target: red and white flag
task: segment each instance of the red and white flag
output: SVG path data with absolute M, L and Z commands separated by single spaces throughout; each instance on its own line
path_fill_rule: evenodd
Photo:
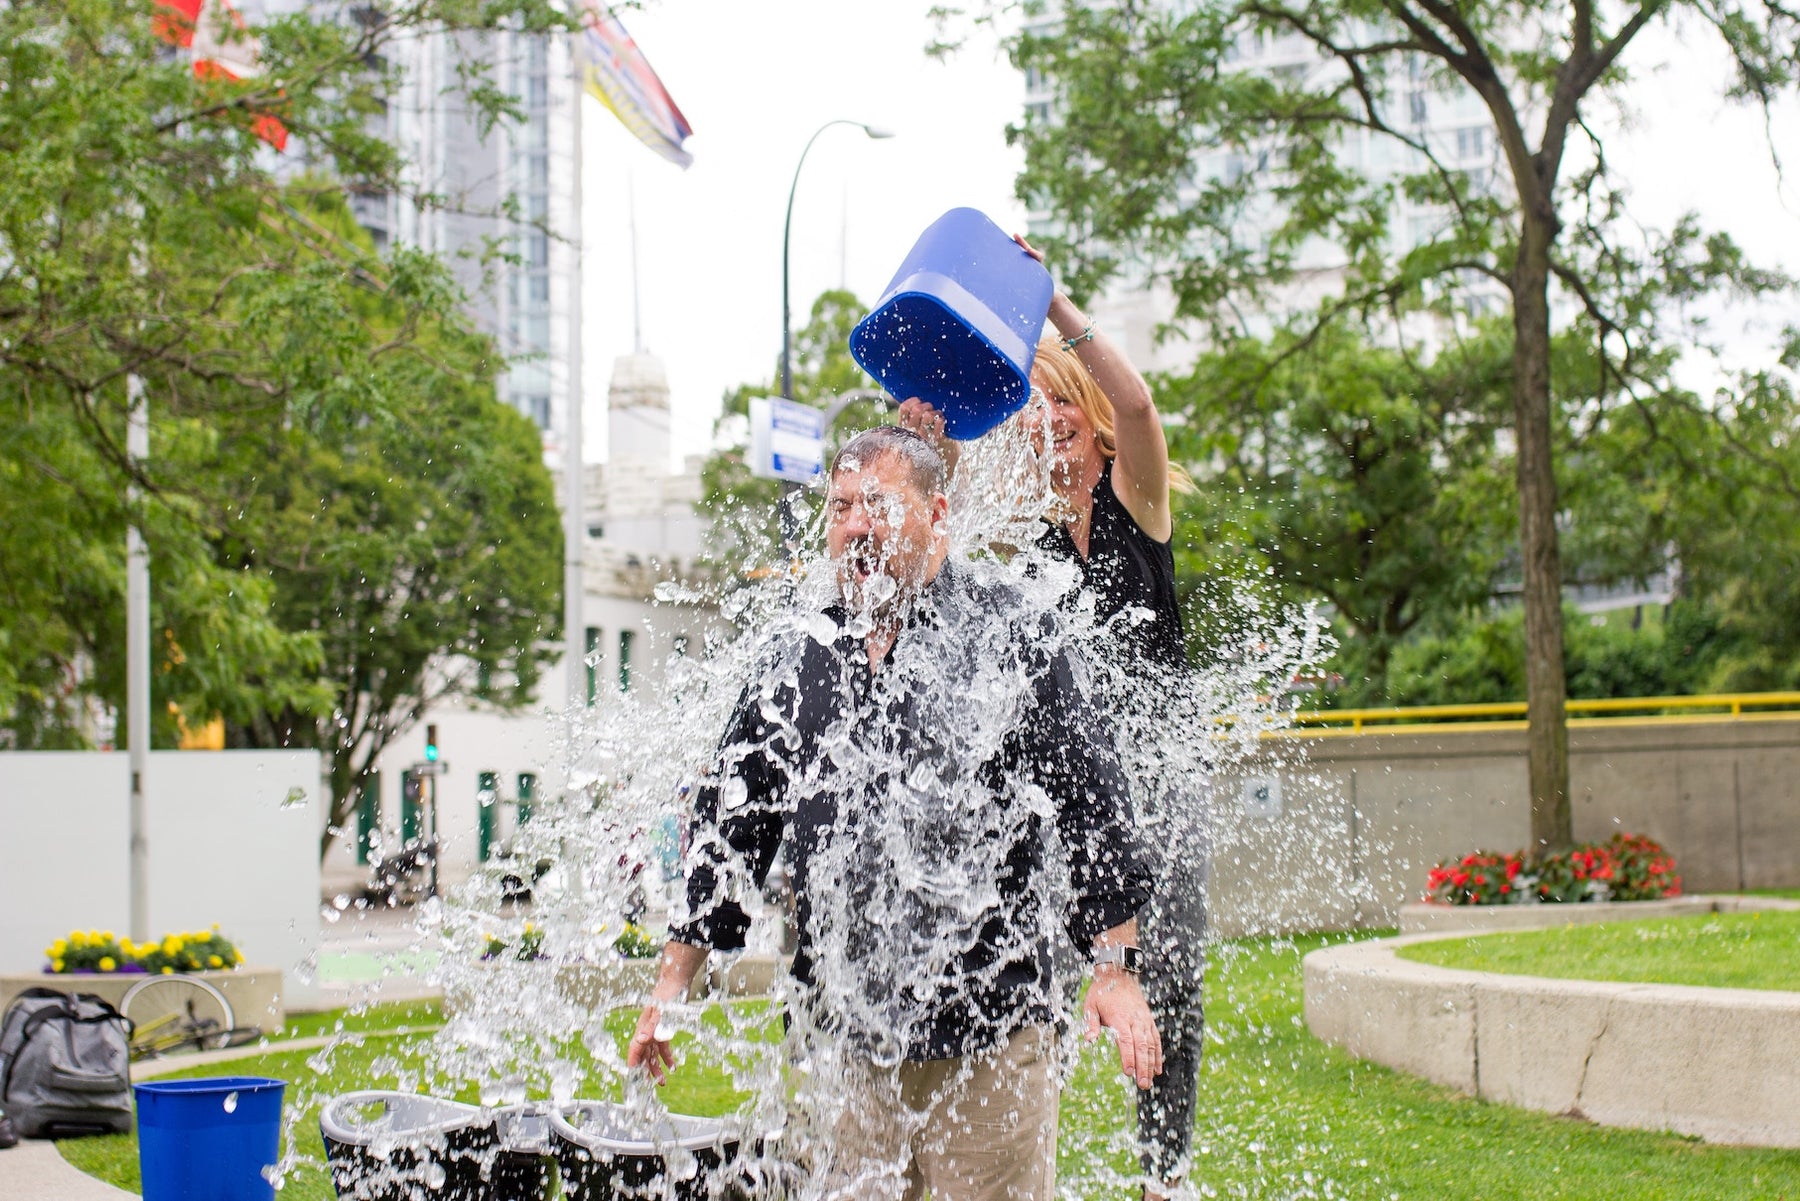
M 165 41 L 191 51 L 194 76 L 201 80 L 241 81 L 255 78 L 262 73 L 259 42 L 249 31 L 240 13 L 226 0 L 156 0 L 163 12 L 157 13 L 155 31 Z M 272 113 L 253 114 L 252 127 L 256 135 L 279 151 L 284 150 L 289 134 L 284 124 Z
M 687 169 L 693 158 L 682 146 L 693 131 L 646 58 L 615 15 L 601 0 L 585 0 L 585 27 L 575 46 L 586 90 L 600 100 L 641 141 L 667 160 Z

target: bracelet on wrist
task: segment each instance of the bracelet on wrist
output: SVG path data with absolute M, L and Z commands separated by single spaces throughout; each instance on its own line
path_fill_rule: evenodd
M 1095 325 L 1090 321 L 1080 334 L 1062 339 L 1062 344 L 1065 349 L 1074 352 L 1080 343 L 1092 341 L 1095 333 Z

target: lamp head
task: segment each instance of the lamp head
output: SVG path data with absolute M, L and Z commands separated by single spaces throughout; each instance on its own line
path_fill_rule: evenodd
M 872 139 L 888 139 L 896 136 L 894 131 L 883 126 L 867 124 L 861 126 L 867 136 Z

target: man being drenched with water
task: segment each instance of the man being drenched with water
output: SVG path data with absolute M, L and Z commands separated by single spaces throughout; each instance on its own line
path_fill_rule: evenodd
M 953 560 L 946 537 L 946 465 L 934 447 L 913 432 L 885 426 L 859 435 L 841 449 L 830 471 L 826 542 L 836 570 L 836 600 L 773 641 L 763 673 L 740 696 L 714 771 L 697 794 L 685 916 L 673 925 L 655 988 L 630 1044 L 627 1062 L 661 1080 L 675 1062 L 661 1008 L 684 996 L 710 951 L 742 949 L 749 920 L 736 899 L 760 887 L 780 852 L 795 890 L 798 943 L 788 991 L 792 1101 L 785 1143 L 805 1183 L 793 1193 L 836 1198 L 1032 1199 L 1053 1197 L 1059 1075 L 1051 944 L 1061 931 L 1095 960 L 1084 1011 L 1089 1038 L 1114 1031 L 1122 1071 L 1143 1089 L 1161 1072 L 1160 1040 L 1137 982 L 1136 918 L 1150 886 L 1108 730 L 1087 703 L 1085 670 L 1068 648 L 1052 603 L 1033 609 L 999 563 Z

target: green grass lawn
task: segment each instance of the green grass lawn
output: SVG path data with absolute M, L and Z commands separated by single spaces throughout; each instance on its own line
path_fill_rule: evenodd
M 226 1075 L 259 1076 L 287 1080 L 284 1141 L 297 1139 L 299 1162 L 279 1193 L 283 1201 L 330 1201 L 335 1196 L 324 1163 L 325 1152 L 319 1128 L 320 1109 L 328 1098 L 359 1089 L 416 1089 L 470 1103 L 479 1101 L 473 1084 L 453 1087 L 434 1077 L 427 1060 L 431 1031 L 442 1019 L 437 1002 L 404 1002 L 378 1006 L 359 1014 L 339 1010 L 296 1016 L 283 1027 L 283 1040 L 335 1033 L 360 1034 L 325 1053 L 319 1048 L 282 1050 L 277 1039 L 261 1054 L 229 1063 L 172 1072 L 156 1078 L 170 1080 Z M 141 1193 L 136 1133 L 61 1141 L 59 1148 L 67 1160 L 88 1173 L 133 1192 Z M 730 1113 L 748 1098 L 734 1089 L 725 1072 L 692 1065 L 674 1074 L 663 1091 L 664 1101 L 676 1112 L 710 1116 Z M 781 1039 L 779 1020 L 756 1020 L 769 1006 L 764 1000 L 736 1004 L 751 1037 L 772 1045 Z M 606 1023 L 622 1055 L 636 1019 L 636 1010 L 611 1013 Z M 618 1100 L 617 1090 L 597 1074 L 576 1090 L 581 1097 Z M 727 1021 L 716 1005 L 702 1019 L 722 1034 Z M 573 1061 L 589 1060 L 575 1038 L 562 1050 Z M 692 1035 L 677 1035 L 678 1050 L 692 1043 Z
M 1209 974 L 1207 1051 L 1196 1127 L 1197 1181 L 1225 1198 L 1456 1198 L 1460 1201 L 1515 1201 L 1525 1198 L 1637 1201 L 1800 1201 L 1800 1153 L 1715 1147 L 1684 1138 L 1617 1130 L 1462 1098 L 1433 1085 L 1356 1061 L 1311 1037 L 1301 1020 L 1300 957 L 1326 939 L 1232 943 L 1219 948 Z M 1130 1198 L 1117 1181 L 1129 1167 L 1130 1098 L 1103 1046 L 1083 1049 L 1063 1101 L 1061 1157 L 1065 1197 Z M 335 1056 L 326 1092 L 384 1085 L 413 1070 L 403 1050 L 422 1035 L 370 1040 Z M 136 1189 L 135 1144 L 126 1136 L 62 1143 L 71 1161 L 127 1188 Z M 720 1113 L 736 1102 L 723 1076 L 686 1063 L 665 1093 L 672 1109 Z M 245 1062 L 233 1070 L 314 1082 L 306 1051 Z M 332 1195 L 324 1171 L 310 1167 L 291 1177 L 281 1201 L 325 1201 Z M 309 1110 L 294 1126 L 303 1153 L 319 1156 L 316 1110 Z M 608 1025 L 622 1042 L 632 1016 L 620 1013 Z
M 435 999 L 386 1003 L 373 1006 L 359 1013 L 341 1009 L 290 1015 L 277 1037 L 282 1040 L 323 1036 L 341 1032 L 395 1031 L 401 1032 L 438 1026 L 442 1020 L 441 1008 Z
M 1560 978 L 1800 991 L 1800 911 L 1768 911 L 1580 925 L 1421 943 L 1401 948 L 1400 957 L 1445 967 Z

